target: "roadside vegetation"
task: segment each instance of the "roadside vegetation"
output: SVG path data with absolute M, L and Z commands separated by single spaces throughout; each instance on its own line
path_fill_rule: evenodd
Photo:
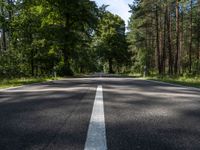
M 149 0 L 147 1 L 135 0 L 132 5 L 130 5 L 132 15 L 129 22 L 129 32 L 127 33 L 127 37 L 129 45 L 129 49 L 132 53 L 132 66 L 134 71 L 142 74 L 143 75 L 145 71 L 146 76 L 149 76 L 148 79 L 160 80 L 166 82 L 175 83 L 190 86 L 199 87 L 200 77 L 199 78 L 200 72 L 200 18 L 199 14 L 200 10 L 200 1 L 190 0 L 167 0 L 163 1 L 157 0 Z
M 23 85 L 36 83 L 50 81 L 60 79 L 58 78 L 52 78 L 44 77 L 42 78 L 19 78 L 9 79 L 3 78 L 5 79 L 0 79 L 0 89 L 3 88 L 14 87 Z
M 152 76 L 150 77 L 151 76 L 144 78 L 146 79 L 160 81 L 164 82 L 177 84 L 180 85 L 189 86 L 193 87 L 200 88 L 200 77 L 185 77 L 187 76 L 183 77 L 185 76 L 179 77 L 169 77 L 167 76 L 163 77 L 159 76 L 161 77 L 157 76 Z
M 124 20 L 118 16 L 113 14 L 106 10 L 107 6 L 98 7 L 94 1 L 86 0 L 79 1 L 69 0 L 57 0 L 53 1 L 49 0 L 36 0 L 32 1 L 26 0 L 0 0 L 0 77 L 25 77 L 50 76 L 56 71 L 58 76 L 70 76 L 76 74 L 86 74 L 92 72 L 104 71 L 109 72 L 121 72 L 124 67 L 126 66 L 130 56 L 128 52 L 126 40 Z
M 145 1 L 139 0 L 135 0 L 129 5 L 131 14 L 127 30 L 124 21 L 120 16 L 113 14 L 107 10 L 108 5 L 98 6 L 94 1 L 86 0 L 79 1 L 71 0 L 36 0 L 32 1 L 26 0 L 0 0 L 0 83 L 2 86 L 10 84 L 16 85 L 25 83 L 36 82 L 40 76 L 52 77 L 55 73 L 59 76 L 72 76 L 76 74 L 88 74 L 92 72 L 101 72 L 121 74 L 142 74 L 145 72 L 146 76 L 150 76 L 156 75 L 153 78 L 172 82 L 188 84 L 190 82 L 195 85 L 199 83 L 200 67 L 200 1 L 190 0 L 167 0 L 163 1 L 157 0 L 151 0 Z M 21 78 L 26 78 L 28 82 L 21 81 Z M 161 76 L 164 78 L 157 78 L 157 76 Z

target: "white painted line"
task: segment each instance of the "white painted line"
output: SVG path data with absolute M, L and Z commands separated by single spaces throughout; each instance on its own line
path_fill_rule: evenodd
M 88 131 L 87 136 L 87 137 L 84 150 L 107 150 L 106 136 L 105 123 L 104 111 L 103 96 L 103 90 L 101 85 L 97 87 L 96 95 L 95 99 L 92 113 L 91 117 Z

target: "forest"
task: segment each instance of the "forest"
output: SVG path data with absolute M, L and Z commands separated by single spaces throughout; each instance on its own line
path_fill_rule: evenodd
M 133 4 L 134 5 L 130 5 L 132 15 L 129 22 L 129 32 L 127 38 L 129 43 L 129 47 L 132 53 L 132 60 L 134 63 L 133 67 L 140 72 L 142 66 L 146 66 L 146 70 L 148 74 L 155 73 L 161 75 L 188 75 L 192 76 L 199 75 L 200 71 L 200 4 L 200 0 L 135 0 Z
M 94 72 L 102 72 L 122 74 L 127 74 L 142 73 L 145 71 L 147 75 L 178 76 L 188 75 L 197 77 L 200 73 L 200 0 L 133 0 L 133 4 L 129 4 L 131 16 L 127 28 L 123 19 L 117 15 L 113 14 L 107 10 L 107 5 L 98 6 L 94 1 L 86 0 L 36 0 L 32 1 L 28 0 L 0 0 L 0 78 L 36 77 L 45 76 L 51 76 L 55 72 L 60 76 L 69 76 L 77 74 L 88 74 Z

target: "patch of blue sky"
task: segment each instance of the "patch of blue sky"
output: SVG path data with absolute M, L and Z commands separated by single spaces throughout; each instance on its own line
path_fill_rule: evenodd
M 92 0 L 95 1 L 98 6 L 102 6 L 103 4 L 108 5 L 110 6 L 106 9 L 109 11 L 114 14 L 119 15 L 125 22 L 127 27 L 129 18 L 132 15 L 129 12 L 130 9 L 128 4 L 132 4 L 133 2 L 133 0 Z

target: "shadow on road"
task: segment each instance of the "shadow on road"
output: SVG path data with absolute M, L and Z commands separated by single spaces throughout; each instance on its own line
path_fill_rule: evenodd
M 88 126 L 95 94 L 95 87 L 89 89 L 86 81 L 81 82 L 77 81 L 71 82 L 62 81 L 58 81 L 55 83 L 45 83 L 40 86 L 43 87 L 38 89 L 37 85 L 24 88 L 19 88 L 2 92 L 0 92 L 0 116 L 1 120 L 0 129 L 0 149 L 4 150 L 47 149 L 83 149 Z M 25 91 L 31 89 L 34 91 Z M 46 89 L 48 91 L 39 91 Z M 80 88 L 76 88 L 77 85 Z M 75 87 L 71 90 L 69 89 Z
M 200 149 L 200 130 L 199 126 L 200 122 L 200 98 L 199 91 L 192 90 L 187 88 L 170 86 L 165 84 L 163 85 L 156 83 L 152 83 L 147 81 L 124 79 L 113 80 L 104 81 L 104 90 L 105 112 L 108 145 L 108 149 L 122 150 L 123 149 L 130 150 L 134 149 L 151 150 L 189 150 Z

